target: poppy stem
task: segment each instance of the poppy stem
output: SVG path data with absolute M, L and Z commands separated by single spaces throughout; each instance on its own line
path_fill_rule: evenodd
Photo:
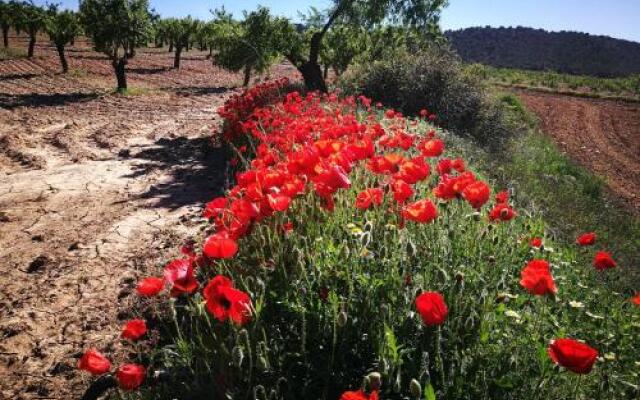
M 578 375 L 576 379 L 576 382 L 573 395 L 572 398 L 576 399 L 577 400 L 579 399 L 578 394 L 580 387 L 581 379 L 582 375 Z

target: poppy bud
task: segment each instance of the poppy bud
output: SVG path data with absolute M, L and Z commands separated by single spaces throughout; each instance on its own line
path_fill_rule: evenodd
M 261 371 L 265 371 L 269 369 L 267 360 L 266 359 L 264 356 L 260 356 L 259 358 L 258 356 L 258 367 Z
M 249 335 L 247 330 L 246 329 L 242 329 L 239 333 L 239 339 L 245 343 L 249 343 Z
M 456 281 L 459 283 L 463 282 L 464 281 L 465 275 L 463 272 L 458 271 L 455 276 Z
M 257 400 L 266 400 L 267 398 L 266 390 L 265 390 L 264 386 L 260 385 L 258 385 L 254 387 L 254 399 Z
M 242 364 L 244 357 L 244 355 L 241 347 L 239 346 L 235 346 L 232 350 L 232 361 L 234 366 L 238 368 L 240 368 Z
M 381 374 L 377 372 L 371 372 L 367 377 L 369 381 L 369 387 L 371 391 L 375 390 L 379 390 L 382 384 L 381 378 Z
M 410 383 L 410 392 L 412 396 L 416 399 L 420 398 L 422 393 L 422 389 L 420 384 L 416 379 L 412 379 Z
M 348 318 L 348 316 L 346 312 L 343 311 L 339 313 L 337 319 L 337 324 L 339 327 L 343 327 L 346 325 Z
M 492 255 L 488 257 L 488 259 L 489 263 L 493 264 L 497 261 L 496 260 L 495 256 Z

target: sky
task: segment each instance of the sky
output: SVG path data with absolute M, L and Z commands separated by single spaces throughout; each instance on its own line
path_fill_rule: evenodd
M 568 30 L 608 36 L 640 42 L 640 0 L 451 0 L 450 5 L 442 13 L 441 24 L 444 30 L 478 26 L 522 26 L 545 29 L 553 31 Z M 210 9 L 223 6 L 237 17 L 241 16 L 243 10 L 253 10 L 258 5 L 268 6 L 274 14 L 285 16 L 298 20 L 298 11 L 306 11 L 311 5 L 322 10 L 331 4 L 331 0 L 259 0 L 150 0 L 151 6 L 163 17 L 173 16 L 177 17 L 189 15 L 203 19 L 211 18 Z M 65 7 L 77 10 L 78 0 L 56 0 Z M 38 4 L 44 4 L 46 0 L 34 0 Z

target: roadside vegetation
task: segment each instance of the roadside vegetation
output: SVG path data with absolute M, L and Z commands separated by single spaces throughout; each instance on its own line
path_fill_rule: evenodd
M 465 66 L 447 47 L 437 24 L 446 1 L 331 1 L 327 10 L 311 10 L 301 28 L 261 7 L 238 20 L 218 9 L 211 21 L 161 18 L 150 12 L 148 0 L 83 0 L 78 14 L 24 3 L 0 3 L 17 22 L 10 27 L 29 33 L 28 58 L 33 56 L 38 31 L 45 30 L 55 44 L 64 74 L 69 70 L 64 50 L 80 33 L 90 37 L 96 50 L 108 55 L 121 95 L 145 96 L 152 90 L 127 87 L 127 65 L 142 45 L 167 46 L 177 74 L 184 53 L 194 47 L 209 52 L 211 62 L 244 75 L 244 91 L 231 97 L 217 112 L 225 123 L 215 134 L 227 149 L 229 186 L 224 195 L 206 203 L 202 230 L 181 249 L 181 257 L 165 261 L 151 276 L 136 277 L 137 317 L 122 323 L 123 354 L 114 357 L 110 349 L 85 348 L 77 367 L 97 378 L 84 398 L 96 398 L 111 388 L 115 399 L 217 398 L 273 400 L 298 398 L 355 400 L 402 399 L 552 399 L 637 398 L 640 394 L 639 356 L 640 302 L 635 264 L 640 257 L 640 223 L 612 200 L 604 182 L 574 163 L 541 134 L 536 120 L 513 94 L 496 91 L 495 85 L 524 85 L 579 92 L 586 87 L 599 95 L 639 96 L 634 80 L 611 80 Z M 298 69 L 302 83 L 281 79 L 251 87 L 251 79 L 285 58 Z M 25 25 L 26 12 L 40 17 Z M 5 43 L 5 54 L 16 51 Z

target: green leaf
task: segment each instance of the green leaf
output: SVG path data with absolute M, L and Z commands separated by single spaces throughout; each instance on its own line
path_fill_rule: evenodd
M 393 331 L 387 324 L 384 325 L 385 333 L 385 337 L 388 349 L 393 359 L 394 363 L 398 363 L 398 350 L 397 341 Z
M 434 389 L 430 382 L 425 386 L 424 395 L 425 400 L 436 400 L 436 397 Z

